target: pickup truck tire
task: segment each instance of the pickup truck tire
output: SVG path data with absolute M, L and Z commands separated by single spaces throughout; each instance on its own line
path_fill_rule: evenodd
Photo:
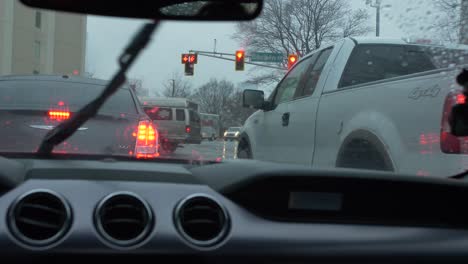
M 237 153 L 237 158 L 240 159 L 252 159 L 252 154 L 251 150 L 250 145 L 247 139 L 243 138 L 239 141 Z
M 394 167 L 384 145 L 376 136 L 371 133 L 363 131 L 357 131 L 344 142 L 338 155 L 336 163 L 337 168 L 363 169 L 367 170 L 390 171 L 394 171 Z

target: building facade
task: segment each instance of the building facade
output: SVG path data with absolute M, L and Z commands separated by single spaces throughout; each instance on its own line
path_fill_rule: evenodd
M 84 74 L 85 68 L 86 42 L 86 29 L 87 21 L 85 16 L 72 15 L 63 13 L 50 12 L 41 10 L 34 10 L 24 6 L 19 1 L 13 0 L 0 0 L 0 75 L 33 74 L 60 74 L 79 75 Z

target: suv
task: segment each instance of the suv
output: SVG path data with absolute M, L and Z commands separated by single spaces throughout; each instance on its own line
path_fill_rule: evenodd
M 58 76 L 36 76 L 9 76 L 0 78 L 0 152 L 10 152 L 27 153 L 36 152 L 41 142 L 49 131 L 62 122 L 72 117 L 74 113 L 98 96 L 104 89 L 107 82 L 101 80 L 78 77 Z M 115 94 L 110 97 L 99 111 L 97 115 L 89 120 L 68 140 L 55 148 L 55 153 L 128 156 L 140 158 L 153 158 L 158 156 L 158 136 L 150 120 L 139 106 L 131 89 L 125 87 L 117 90 Z
M 142 106 L 146 114 L 150 117 L 160 134 L 161 145 L 162 151 L 169 154 L 175 152 L 178 146 L 182 144 L 200 144 L 202 140 L 201 133 L 201 119 L 198 110 L 198 105 L 186 99 L 180 98 L 140 98 Z

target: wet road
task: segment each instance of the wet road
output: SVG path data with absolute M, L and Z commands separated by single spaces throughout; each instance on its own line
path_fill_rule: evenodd
M 204 141 L 199 145 L 183 145 L 177 149 L 178 150 L 174 153 L 165 157 L 173 158 L 177 159 L 194 160 L 216 160 L 235 159 L 237 150 L 237 141 Z

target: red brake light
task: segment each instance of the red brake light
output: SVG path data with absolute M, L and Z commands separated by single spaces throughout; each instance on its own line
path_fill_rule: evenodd
M 158 131 L 154 127 L 151 121 L 145 120 L 139 122 L 138 128 L 136 134 L 136 139 L 135 154 L 137 158 L 147 159 L 150 158 L 154 158 L 159 156 L 158 149 Z
M 441 149 L 443 153 L 452 154 L 468 154 L 468 137 L 456 137 L 450 133 L 450 127 L 449 120 L 453 106 L 457 104 L 462 104 L 466 103 L 466 96 L 459 90 L 455 90 L 457 91 L 452 91 L 447 95 L 444 106 L 441 127 L 441 136 L 440 134 Z
M 188 135 L 191 131 L 191 127 L 190 126 L 186 126 L 186 132 Z
M 65 120 L 69 119 L 71 115 L 70 112 L 66 111 L 56 111 L 52 110 L 48 112 L 49 119 L 54 120 Z

